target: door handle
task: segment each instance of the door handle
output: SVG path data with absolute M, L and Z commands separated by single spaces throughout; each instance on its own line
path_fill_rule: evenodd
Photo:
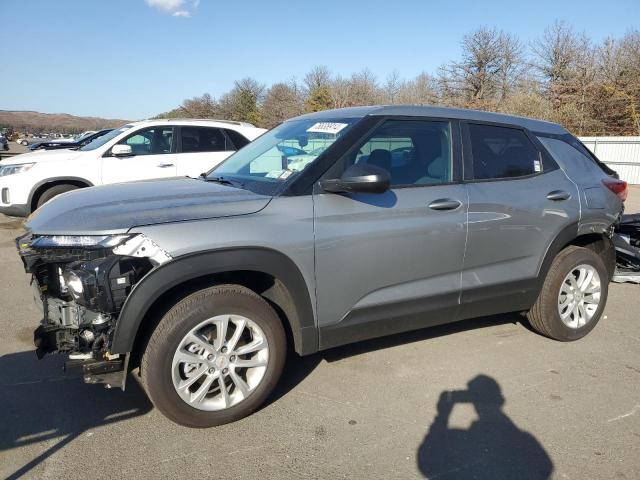
M 160 168 L 165 168 L 172 167 L 175 165 L 172 163 L 161 163 L 157 165 Z
M 443 198 L 445 199 L 438 199 L 431 202 L 428 207 L 434 210 L 455 210 L 463 204 L 459 201 L 454 199 Z
M 554 190 L 556 191 L 549 192 L 546 197 L 548 199 L 554 201 L 560 201 L 569 199 L 571 196 L 568 192 L 559 190 Z

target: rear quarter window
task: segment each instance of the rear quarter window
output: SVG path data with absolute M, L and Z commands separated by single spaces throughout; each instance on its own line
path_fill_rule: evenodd
M 233 144 L 236 150 L 238 150 L 251 142 L 237 131 L 229 129 L 225 129 L 225 132 L 230 139 Z
M 562 168 L 573 176 L 580 176 L 585 173 L 601 175 L 605 173 L 603 170 L 590 155 L 581 151 L 578 146 L 577 141 L 575 146 L 563 139 L 541 136 L 537 137 L 554 159 Z

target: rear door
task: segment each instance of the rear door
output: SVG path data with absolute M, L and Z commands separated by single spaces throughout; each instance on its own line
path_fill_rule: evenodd
M 220 163 L 235 151 L 236 147 L 224 130 L 220 128 L 200 126 L 181 126 L 179 129 L 179 151 L 177 159 L 177 172 L 179 176 L 184 176 L 197 177 L 202 173 L 207 172 Z
M 316 190 L 314 200 L 317 314 L 322 348 L 453 320 L 458 307 L 461 273 L 466 237 L 466 186 L 455 182 L 456 172 L 454 165 L 459 156 L 457 125 L 441 120 L 389 120 L 380 125 L 340 159 L 324 177 L 338 178 L 346 168 L 355 163 L 368 163 L 388 170 L 391 175 L 392 188 L 383 194 L 348 193 L 334 194 Z
M 469 198 L 468 238 L 462 277 L 461 316 L 468 317 L 528 308 L 534 301 L 538 291 L 537 276 L 547 249 L 563 229 L 577 228 L 580 206 L 576 187 L 529 133 L 523 129 L 510 126 L 469 122 L 463 124 L 465 179 Z
M 119 157 L 113 156 L 110 148 L 102 158 L 102 183 L 111 183 L 169 177 L 175 177 L 177 172 L 174 136 L 174 127 L 164 125 L 145 128 L 133 132 L 118 143 L 131 146 L 133 155 Z

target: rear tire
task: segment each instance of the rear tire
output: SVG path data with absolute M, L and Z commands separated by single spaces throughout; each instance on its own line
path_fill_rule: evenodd
M 587 335 L 598 323 L 605 307 L 608 293 L 609 272 L 601 257 L 591 249 L 575 246 L 569 246 L 560 252 L 554 260 L 545 280 L 537 301 L 527 314 L 531 326 L 542 335 L 561 341 L 575 341 Z
M 283 369 L 287 352 L 285 332 L 279 317 L 270 305 L 253 291 L 239 285 L 220 285 L 195 292 L 179 302 L 166 313 L 152 333 L 142 358 L 141 367 L 142 382 L 153 404 L 169 419 L 181 425 L 200 428 L 220 425 L 238 420 L 253 413 L 266 399 L 277 384 Z M 259 365 L 245 368 L 238 366 L 242 362 L 254 362 Z M 217 322 L 227 319 L 222 336 Z M 234 343 L 234 334 L 239 328 L 242 336 Z M 243 348 L 255 352 L 248 354 L 242 353 Z M 262 344 L 261 350 L 249 346 Z M 243 322 L 241 329 L 236 322 Z M 186 353 L 188 360 L 182 360 Z
M 38 199 L 37 204 L 37 208 L 39 208 L 50 200 L 59 195 L 79 188 L 78 186 L 67 184 L 59 184 L 61 185 L 56 185 L 46 190 L 42 193 Z

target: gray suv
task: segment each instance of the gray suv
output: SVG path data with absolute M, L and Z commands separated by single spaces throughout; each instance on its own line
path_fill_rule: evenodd
M 33 213 L 17 245 L 45 316 L 34 334 L 38 357 L 48 352 L 68 353 L 67 367 L 82 370 L 85 381 L 124 387 L 128 371 L 139 366 L 139 375 L 153 404 L 173 421 L 196 428 L 217 425 L 245 417 L 261 405 L 279 380 L 289 347 L 301 355 L 373 337 L 503 312 L 526 312 L 531 326 L 543 335 L 562 341 L 578 340 L 593 329 L 602 316 L 616 255 L 609 236 L 623 209 L 627 186 L 559 124 L 477 111 L 411 106 L 374 106 L 320 112 L 294 118 L 269 131 L 199 178 L 178 178 L 101 186 L 62 194 Z

